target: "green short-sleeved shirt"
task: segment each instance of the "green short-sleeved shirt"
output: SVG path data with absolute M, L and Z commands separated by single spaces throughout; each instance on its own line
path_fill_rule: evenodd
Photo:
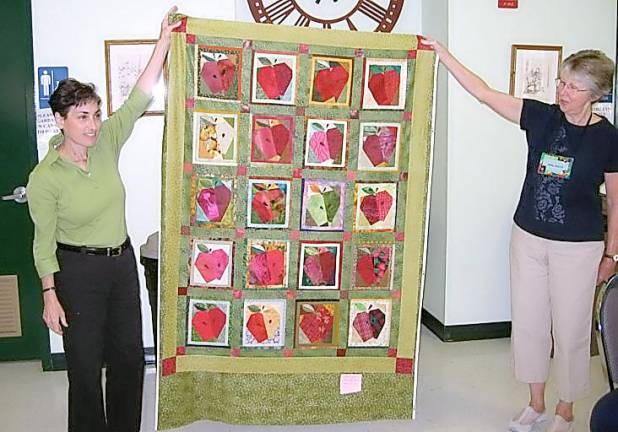
M 59 156 L 57 148 L 63 141 L 62 134 L 56 135 L 50 140 L 48 153 L 30 174 L 27 190 L 30 214 L 35 226 L 35 233 L 33 247 L 35 266 L 40 277 L 60 271 L 56 255 L 56 242 L 74 245 L 97 247 L 114 247 L 123 243 L 127 235 L 125 216 L 125 192 L 118 168 L 120 150 L 130 135 L 136 120 L 142 115 L 149 103 L 151 97 L 136 87 L 121 108 L 102 123 L 96 144 L 88 152 L 88 169 L 84 170 Z

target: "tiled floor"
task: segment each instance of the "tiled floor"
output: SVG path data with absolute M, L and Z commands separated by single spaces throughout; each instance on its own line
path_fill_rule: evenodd
M 476 432 L 505 431 L 508 419 L 527 402 L 527 386 L 516 383 L 511 374 L 508 339 L 454 343 L 443 343 L 423 327 L 421 336 L 416 416 L 414 421 L 360 423 L 354 424 L 286 427 L 246 426 L 232 426 L 211 422 L 200 422 L 178 429 L 173 432 L 264 432 L 269 431 L 288 432 L 383 432 L 424 431 L 431 432 Z M 39 362 L 17 362 L 13 363 L 0 363 L 0 431 L 13 432 L 62 432 L 66 430 L 66 378 L 64 372 L 41 372 Z M 602 370 L 600 357 L 596 356 L 592 362 L 592 374 L 593 394 L 588 398 L 576 404 L 576 432 L 586 431 L 591 408 L 596 399 L 608 390 L 607 382 Z M 151 368 L 147 373 L 145 387 L 143 431 L 153 431 L 155 374 Z M 556 390 L 551 379 L 548 388 L 548 407 L 556 402 Z

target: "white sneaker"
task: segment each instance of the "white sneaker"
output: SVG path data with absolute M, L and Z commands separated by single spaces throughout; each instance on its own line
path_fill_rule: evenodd
M 547 418 L 544 412 L 539 413 L 534 410 L 531 406 L 526 406 L 519 415 L 518 415 L 510 421 L 508 430 L 511 432 L 530 432 L 535 425 L 539 423 L 544 422 Z
M 549 427 L 546 430 L 546 432 L 574 432 L 574 421 L 566 421 L 563 417 L 559 415 L 555 415 L 553 420 Z

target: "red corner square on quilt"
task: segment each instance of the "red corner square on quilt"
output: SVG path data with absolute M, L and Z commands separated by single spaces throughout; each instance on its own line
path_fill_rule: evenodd
M 343 290 L 339 292 L 340 296 L 340 300 L 341 299 L 343 300 L 348 299 L 349 295 L 348 296 L 348 291 L 344 290 Z
M 162 376 L 167 376 L 172 375 L 176 373 L 176 357 L 171 357 L 162 360 Z
M 236 238 L 244 238 L 245 234 L 245 229 L 239 228 L 238 227 L 235 231 L 235 234 Z
M 238 348 L 233 348 L 231 349 L 230 350 L 230 356 L 233 357 L 240 357 L 240 349 Z
M 345 357 L 346 355 L 346 349 L 339 348 L 338 350 L 337 348 L 337 357 Z
M 346 176 L 349 181 L 353 181 L 356 180 L 356 172 L 354 171 L 347 171 Z
M 296 291 L 290 290 L 288 290 L 286 294 L 287 298 L 291 300 L 295 299 L 297 294 L 296 295 Z
M 193 109 L 195 105 L 195 102 L 193 98 L 187 98 L 185 101 L 185 108 L 188 109 Z
M 344 241 L 351 241 L 353 237 L 352 233 L 347 231 L 343 233 L 343 237 Z
M 247 49 L 250 49 L 252 46 L 252 41 L 250 40 L 245 40 L 243 43 L 243 47 Z
M 409 172 L 404 172 L 400 173 L 400 181 L 405 182 L 407 181 L 409 176 L 408 173 Z
M 189 44 L 195 44 L 196 40 L 196 35 L 194 34 L 186 34 L 186 43 Z
M 188 288 L 186 287 L 179 287 L 178 290 L 178 296 L 186 296 L 188 292 Z
M 364 50 L 362 48 L 359 48 L 355 49 L 355 56 L 358 57 L 363 57 L 364 55 Z
M 241 299 L 242 297 L 242 291 L 240 290 L 234 290 L 233 293 L 233 297 L 236 299 Z
M 298 179 L 302 178 L 303 174 L 302 173 L 302 169 L 298 168 L 295 168 L 293 171 L 293 178 L 298 178 Z
M 394 299 L 400 299 L 401 297 L 401 291 L 399 290 L 394 290 L 396 291 L 392 291 L 391 296 Z
M 181 356 L 186 354 L 186 347 L 184 346 L 178 346 L 176 349 L 176 354 L 177 356 Z
M 294 350 L 289 348 L 287 348 L 283 350 L 283 356 L 286 357 L 293 357 L 294 355 Z
M 305 44 L 299 44 L 299 46 L 298 51 L 303 54 L 307 54 L 309 51 L 309 45 Z
M 412 359 L 402 358 L 396 358 L 396 373 L 403 374 L 412 374 L 413 366 L 413 361 Z
M 247 167 L 243 165 L 239 165 L 237 168 L 237 175 L 240 176 L 245 176 L 247 173 Z
M 404 241 L 405 237 L 405 236 L 404 232 L 396 232 L 394 236 L 396 241 Z
M 291 230 L 289 236 L 291 240 L 300 240 L 300 231 L 298 230 Z
M 397 354 L 397 349 L 395 348 L 389 348 L 387 352 L 387 356 L 390 358 L 396 358 Z
M 183 171 L 186 173 L 191 174 L 193 170 L 193 165 L 190 163 L 184 163 L 183 167 Z
M 180 234 L 183 235 L 187 236 L 190 235 L 190 227 L 188 226 L 181 226 Z
M 413 115 L 411 111 L 405 111 L 403 114 L 403 120 L 406 121 L 411 121 L 413 119 Z

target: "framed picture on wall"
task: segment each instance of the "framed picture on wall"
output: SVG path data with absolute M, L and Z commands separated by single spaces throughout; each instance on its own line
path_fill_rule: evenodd
M 105 40 L 105 49 L 106 78 L 107 92 L 107 112 L 109 116 L 119 108 L 129 95 L 138 78 L 148 62 L 156 43 L 154 40 Z M 162 115 L 165 109 L 164 102 L 165 85 L 163 75 L 153 90 L 153 100 L 144 115 Z
M 558 76 L 560 66 L 562 58 L 562 46 L 522 45 L 512 45 L 511 56 L 510 85 L 510 94 L 522 98 L 534 99 L 548 103 L 556 103 L 556 88 L 555 81 Z

